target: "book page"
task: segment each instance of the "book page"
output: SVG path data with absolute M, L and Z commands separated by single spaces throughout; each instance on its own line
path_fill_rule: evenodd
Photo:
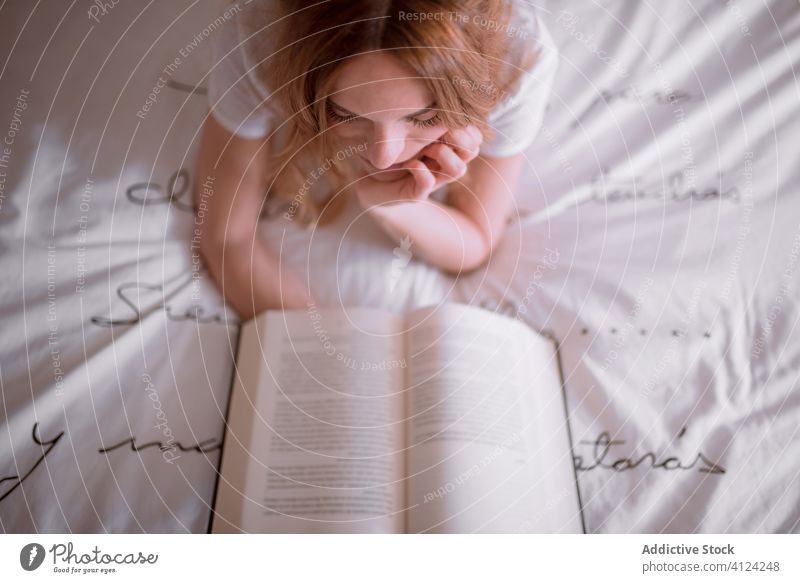
M 403 456 L 402 391 L 405 371 L 400 318 L 382 311 L 369 309 L 321 310 L 268 312 L 253 334 L 243 340 L 251 349 L 260 342 L 265 359 L 258 365 L 256 400 L 251 412 L 252 422 L 244 461 L 237 465 L 246 465 L 241 505 L 235 520 L 239 529 L 248 532 L 291 533 L 298 532 L 401 532 L 403 528 Z M 223 479 L 227 469 L 223 458 Z
M 580 514 L 554 344 L 529 330 L 522 322 L 469 306 L 450 304 L 413 312 L 406 323 L 409 378 L 407 405 L 408 531 L 461 533 L 480 532 L 581 532 Z

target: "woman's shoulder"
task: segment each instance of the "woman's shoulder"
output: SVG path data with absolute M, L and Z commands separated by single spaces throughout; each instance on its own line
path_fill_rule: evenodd
M 259 70 L 274 51 L 270 41 L 275 36 L 267 33 L 274 20 L 272 16 L 273 2 L 250 2 L 239 0 L 220 7 L 211 42 L 211 54 L 208 77 L 208 93 L 210 105 L 215 118 L 232 133 L 244 138 L 259 139 L 265 136 L 270 126 L 270 113 L 264 105 L 268 102 L 271 92 L 261 78 Z
M 512 11 L 505 31 L 511 40 L 506 63 L 510 72 L 518 75 L 514 83 L 507 89 L 486 119 L 497 135 L 489 142 L 485 143 L 481 151 L 486 155 L 507 156 L 520 152 L 532 142 L 540 129 L 558 65 L 558 53 L 556 45 L 535 7 L 523 0 L 511 0 Z
M 553 73 L 558 61 L 558 50 L 549 32 L 542 19 L 538 8 L 524 0 L 511 0 L 512 9 L 507 33 L 511 39 L 509 54 L 509 61 L 512 66 L 523 66 L 520 85 L 524 86 L 526 81 L 530 84 L 532 80 L 538 77 L 548 77 Z M 530 64 L 521 63 L 516 60 L 522 56 L 533 57 Z
M 276 14 L 273 2 L 238 0 L 221 8 L 221 17 L 214 22 L 222 21 L 211 42 L 216 57 L 228 59 L 230 64 L 246 72 L 265 94 L 270 93 L 255 73 L 259 67 L 275 52 L 274 40 L 275 36 L 270 29 L 275 26 Z

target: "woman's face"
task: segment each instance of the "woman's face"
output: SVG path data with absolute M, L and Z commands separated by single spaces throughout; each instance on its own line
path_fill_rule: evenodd
M 343 147 L 366 145 L 366 149 L 355 154 L 359 159 L 355 161 L 363 172 L 378 180 L 388 181 L 400 178 L 406 171 L 392 169 L 417 156 L 424 147 L 440 138 L 447 131 L 437 112 L 433 96 L 425 84 L 410 67 L 389 53 L 377 52 L 367 55 L 362 55 L 349 60 L 336 73 L 332 97 L 328 99 L 326 107 L 331 129 Z

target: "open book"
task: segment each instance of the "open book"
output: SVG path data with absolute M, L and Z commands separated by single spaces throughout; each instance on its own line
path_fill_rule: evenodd
M 462 304 L 444 304 L 413 310 L 404 317 L 372 308 L 268 311 L 242 326 L 213 515 L 211 532 L 440 533 L 503 532 L 584 532 L 556 345 L 517 320 Z

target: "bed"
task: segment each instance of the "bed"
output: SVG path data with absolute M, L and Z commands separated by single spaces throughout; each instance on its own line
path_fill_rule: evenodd
M 327 229 L 273 228 L 264 220 L 263 237 L 290 266 L 305 276 L 321 306 L 364 305 L 400 310 L 442 301 L 460 301 L 506 313 L 558 338 L 574 457 L 586 529 L 592 533 L 800 532 L 800 345 L 798 302 L 800 295 L 800 170 L 796 137 L 800 134 L 800 11 L 795 0 L 642 2 L 633 0 L 546 1 L 536 4 L 560 51 L 560 65 L 544 126 L 527 153 L 516 216 L 487 267 L 459 277 L 447 276 L 412 258 L 398 279 L 392 277 L 393 243 L 352 207 Z M 209 39 L 226 18 L 215 1 L 136 2 L 3 5 L 0 9 L 0 141 L 0 319 L 0 529 L 4 532 L 204 532 L 208 529 L 239 327 L 235 314 L 225 307 L 192 248 L 193 218 L 190 192 L 199 127 L 208 110 L 205 92 Z

